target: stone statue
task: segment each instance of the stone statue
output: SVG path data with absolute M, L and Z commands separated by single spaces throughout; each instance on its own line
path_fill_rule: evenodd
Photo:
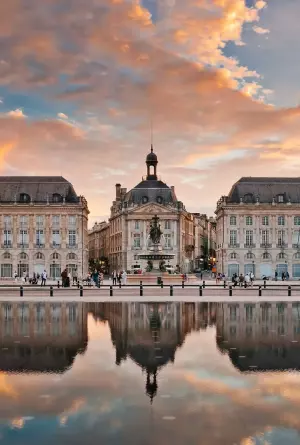
M 160 244 L 160 240 L 162 235 L 162 230 L 161 232 L 160 224 L 158 224 L 159 219 L 157 215 L 156 215 L 152 218 L 152 222 L 150 224 L 150 238 L 153 244 Z

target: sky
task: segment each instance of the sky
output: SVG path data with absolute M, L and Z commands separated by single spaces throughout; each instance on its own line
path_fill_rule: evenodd
M 298 55 L 300 0 L 11 0 L 0 5 L 0 175 L 62 175 L 73 184 L 77 193 L 86 197 L 90 211 L 90 225 L 108 217 L 115 194 L 115 184 L 120 183 L 129 190 L 135 186 L 146 173 L 145 158 L 150 149 L 152 124 L 154 149 L 158 156 L 158 174 L 169 186 L 174 185 L 178 199 L 183 201 L 188 211 L 213 215 L 217 200 L 228 193 L 233 183 L 243 176 L 299 176 L 300 158 L 300 90 L 299 85 L 300 61 Z

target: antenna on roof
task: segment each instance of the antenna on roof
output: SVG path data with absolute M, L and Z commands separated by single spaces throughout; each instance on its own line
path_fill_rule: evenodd
M 153 123 L 152 114 L 151 112 L 150 121 L 150 131 L 151 147 L 151 152 L 153 152 Z

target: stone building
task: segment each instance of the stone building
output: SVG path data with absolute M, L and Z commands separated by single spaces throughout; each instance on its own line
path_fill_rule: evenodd
M 21 276 L 25 273 L 31 276 L 35 273 L 41 274 L 43 270 L 47 271 L 49 277 L 56 279 L 60 278 L 62 269 L 67 267 L 68 271 L 76 270 L 79 278 L 87 273 L 88 265 L 88 246 L 87 223 L 89 211 L 85 198 L 77 195 L 71 183 L 62 177 L 49 176 L 49 177 L 22 176 L 18 177 L 0 177 L 0 215 L 1 235 L 0 272 L 2 280 L 12 278 L 15 271 Z
M 88 233 L 89 247 L 89 260 L 99 260 L 102 258 L 108 258 L 109 254 L 109 224 L 105 221 L 98 223 L 96 222 L 92 228 Z
M 145 270 L 147 266 L 147 260 L 140 260 L 138 255 L 147 254 L 148 237 L 151 219 L 155 214 L 159 217 L 162 231 L 163 254 L 174 254 L 174 259 L 169 261 L 169 265 L 175 268 L 178 264 L 182 272 L 188 272 L 193 269 L 194 259 L 194 238 L 193 215 L 187 212 L 182 202 L 177 199 L 174 187 L 170 187 L 157 176 L 158 159 L 151 146 L 151 152 L 146 156 L 147 176 L 129 192 L 119 184 L 116 185 L 116 196 L 111 207 L 109 244 L 110 249 L 109 258 L 111 269 L 123 269 L 131 270 L 139 268 Z
M 231 277 L 234 273 L 243 274 L 253 271 L 257 279 L 266 276 L 274 277 L 276 270 L 280 278 L 283 273 L 289 273 L 290 277 L 300 279 L 300 178 L 260 178 L 244 177 L 234 184 L 228 196 L 224 196 L 218 201 L 216 210 L 217 230 L 217 269 Z

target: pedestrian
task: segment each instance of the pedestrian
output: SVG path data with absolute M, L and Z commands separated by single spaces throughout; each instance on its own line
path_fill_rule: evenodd
M 115 269 L 112 274 L 113 285 L 116 285 L 117 283 L 117 272 Z
M 239 286 L 242 287 L 243 287 L 244 281 L 244 277 L 242 273 L 239 275 Z
M 47 273 L 45 269 L 42 273 L 42 277 L 41 286 L 45 286 L 46 284 L 47 277 Z
M 61 274 L 62 282 L 62 287 L 67 287 L 67 281 L 68 275 L 66 267 L 62 272 Z
M 275 281 L 279 280 L 278 279 L 278 273 L 279 272 L 275 271 Z
M 286 275 L 286 280 L 289 280 L 289 276 L 290 278 L 289 273 L 287 270 Z
M 245 283 L 245 287 L 249 287 L 250 281 L 250 277 L 248 273 L 245 275 L 245 280 L 244 278 Z
M 253 286 L 254 280 L 254 273 L 252 272 L 250 272 L 250 280 L 251 288 Z
M 127 281 L 127 274 L 125 270 L 122 272 L 122 284 L 125 285 L 126 285 Z
M 16 284 L 18 280 L 18 275 L 16 271 L 14 273 L 14 278 Z
M 117 280 L 119 285 L 121 285 L 122 273 L 120 270 L 117 275 Z
M 285 272 L 282 272 L 282 281 L 285 281 Z
M 72 270 L 73 280 L 73 285 L 77 285 L 78 279 L 78 275 L 77 277 L 78 271 L 77 273 L 77 268 L 76 268 Z

